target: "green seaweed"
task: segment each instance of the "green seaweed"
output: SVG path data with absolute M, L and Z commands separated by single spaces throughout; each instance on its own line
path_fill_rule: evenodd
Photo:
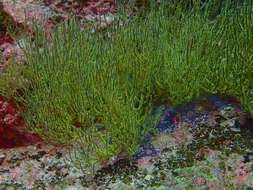
M 97 163 L 111 158 L 122 152 L 127 152 L 131 157 L 135 152 L 138 145 L 148 132 L 154 132 L 156 125 L 160 118 L 149 118 L 154 105 L 169 103 L 173 105 L 185 104 L 195 98 L 210 94 L 221 94 L 238 96 L 245 109 L 253 115 L 252 89 L 253 83 L 251 76 L 253 68 L 252 52 L 253 48 L 252 38 L 253 8 L 245 5 L 242 9 L 225 9 L 214 19 L 208 18 L 208 12 L 204 14 L 196 6 L 195 11 L 185 12 L 177 10 L 174 18 L 162 2 L 160 7 L 150 12 L 141 23 L 134 15 L 131 22 L 125 22 L 124 26 L 115 30 L 115 23 L 109 26 L 106 32 L 117 33 L 109 38 L 99 29 L 94 35 L 88 30 L 80 30 L 81 23 L 74 19 L 59 25 L 51 36 L 54 48 L 48 47 L 47 36 L 42 29 L 35 25 L 34 29 L 35 33 L 34 41 L 31 36 L 26 39 L 28 43 L 23 48 L 27 56 L 29 66 L 20 65 L 20 72 L 27 81 L 27 85 L 23 86 L 23 97 L 13 96 L 17 103 L 22 103 L 26 110 L 21 114 L 27 123 L 27 127 L 47 141 L 53 143 L 71 145 L 79 141 L 82 158 L 76 164 L 94 169 Z M 179 158 L 184 152 L 179 150 L 178 156 L 171 161 L 171 168 L 191 167 L 193 152 L 189 151 L 185 157 L 191 162 L 182 162 Z M 216 147 L 218 142 L 227 138 L 233 138 L 233 134 L 229 136 L 222 134 L 212 141 L 201 144 L 193 144 L 189 149 L 198 149 L 204 146 Z M 17 77 L 15 71 L 9 69 L 10 77 Z M 1 92 L 10 97 L 8 90 L 2 87 Z M 9 82 L 2 77 L 1 84 Z M 235 151 L 241 151 L 240 148 L 232 148 Z M 231 154 L 230 146 L 226 152 Z M 202 156 L 196 159 L 202 160 Z M 144 135 L 139 138 L 140 134 Z

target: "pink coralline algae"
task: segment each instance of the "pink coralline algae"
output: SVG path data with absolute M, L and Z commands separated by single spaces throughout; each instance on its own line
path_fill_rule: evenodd
M 40 142 L 43 140 L 37 135 L 36 135 L 28 133 L 28 130 L 25 130 L 24 126 L 25 122 L 24 122 L 23 118 L 20 117 L 19 112 L 19 111 L 15 105 L 13 100 L 7 100 L 7 98 L 0 96 L 0 148 L 11 148 L 23 146 L 30 144 L 34 144 L 35 143 Z

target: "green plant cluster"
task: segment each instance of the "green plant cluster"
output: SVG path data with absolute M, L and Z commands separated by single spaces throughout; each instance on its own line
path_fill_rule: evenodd
M 163 1 L 158 7 L 152 2 L 152 11 L 140 20 L 138 16 L 131 16 L 131 22 L 124 22 L 124 27 L 119 27 L 115 30 L 116 21 L 105 29 L 92 34 L 88 29 L 80 30 L 80 23 L 74 19 L 58 26 L 56 31 L 49 36 L 53 41 L 53 47 L 48 46 L 46 34 L 36 26 L 34 40 L 30 37 L 25 38 L 29 43 L 23 46 L 29 65 L 20 64 L 18 74 L 10 66 L 0 81 L 2 94 L 15 99 L 17 103 L 23 103 L 25 110 L 22 115 L 30 129 L 49 142 L 64 144 L 72 144 L 78 140 L 82 141 L 82 147 L 80 151 L 82 158 L 79 163 L 84 163 L 92 167 L 98 162 L 113 157 L 121 151 L 127 151 L 131 156 L 136 152 L 136 148 L 148 132 L 154 132 L 160 116 L 150 118 L 151 112 L 154 105 L 169 103 L 173 105 L 184 104 L 196 97 L 200 97 L 209 94 L 222 94 L 239 96 L 244 107 L 253 116 L 253 20 L 253 6 L 249 2 L 231 9 L 228 1 L 215 19 L 209 17 L 209 11 L 203 11 L 204 7 L 200 7 L 199 3 L 194 4 L 193 9 L 186 11 L 177 11 L 173 16 L 167 7 L 174 6 L 172 2 Z M 18 81 L 21 74 L 28 81 L 22 85 L 23 96 L 17 96 L 17 88 L 10 92 L 9 80 Z M 94 126 L 103 126 L 105 130 L 99 130 Z M 127 18 L 123 13 L 120 18 Z

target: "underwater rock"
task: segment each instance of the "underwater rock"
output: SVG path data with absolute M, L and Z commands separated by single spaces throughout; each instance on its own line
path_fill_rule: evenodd
M 23 25 L 17 22 L 4 10 L 3 4 L 4 3 L 0 2 L 0 21 L 1 19 L 0 28 L 0 38 L 7 34 L 8 29 L 14 30 L 16 35 L 18 29 L 23 28 Z

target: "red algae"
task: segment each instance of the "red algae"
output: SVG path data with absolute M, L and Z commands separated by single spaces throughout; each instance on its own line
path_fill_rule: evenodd
M 19 111 L 23 111 L 24 111 L 22 107 L 21 106 L 21 110 L 18 109 L 15 105 L 13 100 L 8 100 L 6 97 L 0 96 L 0 148 L 6 149 L 7 148 L 14 148 L 27 145 L 32 144 L 39 142 L 43 141 L 42 140 L 39 136 L 35 134 L 31 134 L 25 127 L 25 123 L 23 118 L 21 117 L 20 116 Z

